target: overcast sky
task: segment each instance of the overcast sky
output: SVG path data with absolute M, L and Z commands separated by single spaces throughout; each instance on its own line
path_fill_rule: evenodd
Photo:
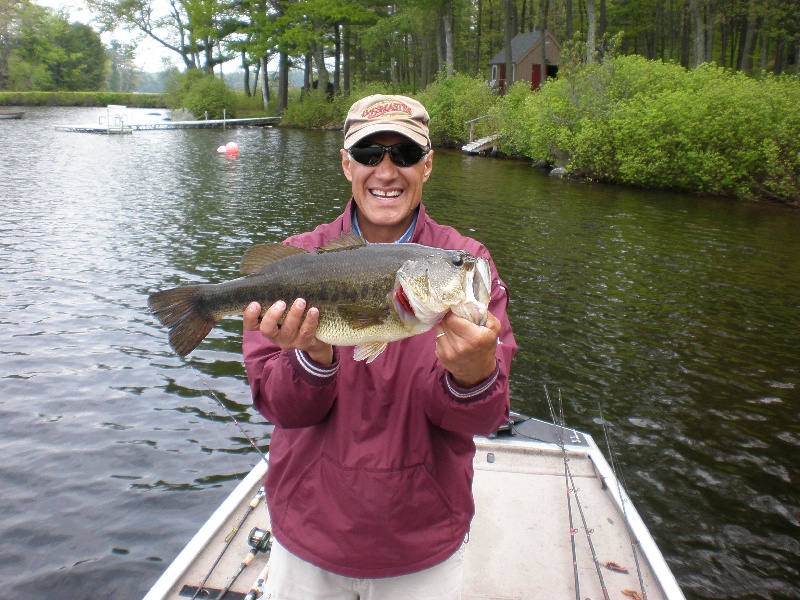
M 145 72 L 161 72 L 164 68 L 162 57 L 169 59 L 174 65 L 181 68 L 182 64 L 177 54 L 166 49 L 159 44 L 149 39 L 145 39 L 138 44 L 136 54 L 136 65 Z M 88 11 L 84 0 L 32 0 L 36 4 L 52 8 L 57 10 L 62 9 L 68 13 L 70 22 L 81 22 L 96 26 L 93 22 L 93 14 Z M 113 38 L 122 43 L 130 43 L 134 37 L 133 33 L 120 30 L 113 34 L 107 33 L 102 34 L 103 41 L 107 46 Z

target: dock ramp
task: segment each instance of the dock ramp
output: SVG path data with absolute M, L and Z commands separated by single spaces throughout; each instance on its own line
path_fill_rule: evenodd
M 474 141 L 471 141 L 463 146 L 462 147 L 462 151 L 472 154 L 477 154 L 496 146 L 496 140 L 500 138 L 502 134 L 495 134 L 493 135 L 484 137 Z

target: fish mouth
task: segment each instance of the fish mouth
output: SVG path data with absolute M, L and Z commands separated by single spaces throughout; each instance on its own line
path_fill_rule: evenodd
M 452 307 L 452 311 L 457 315 L 469 320 L 474 323 L 483 326 L 488 318 L 488 306 L 490 301 L 491 279 L 491 272 L 488 260 L 484 258 L 476 258 L 474 267 L 467 272 L 465 284 L 465 299 L 460 303 Z

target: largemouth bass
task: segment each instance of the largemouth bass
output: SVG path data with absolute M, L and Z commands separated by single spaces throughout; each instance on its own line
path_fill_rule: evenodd
M 252 301 L 260 302 L 263 313 L 275 302 L 283 299 L 289 307 L 296 298 L 305 298 L 308 307 L 318 307 L 321 316 L 315 337 L 332 345 L 355 346 L 355 359 L 370 362 L 383 352 L 387 343 L 416 335 L 432 328 L 448 310 L 482 326 L 487 319 L 491 281 L 489 262 L 462 250 L 447 250 L 414 244 L 368 244 L 358 235 L 347 233 L 314 252 L 283 244 L 256 245 L 242 258 L 242 271 L 245 277 L 222 283 L 175 288 L 154 293 L 149 298 L 149 306 L 160 322 L 169 329 L 169 343 L 179 355 L 186 356 L 205 338 L 216 323 L 225 316 L 241 314 Z

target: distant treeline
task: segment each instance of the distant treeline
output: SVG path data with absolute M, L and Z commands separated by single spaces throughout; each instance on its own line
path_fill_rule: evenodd
M 147 94 L 112 92 L 79 92 L 61 91 L 43 92 L 32 91 L 28 92 L 0 92 L 0 106 L 69 106 L 92 107 L 104 107 L 111 104 L 145 108 L 163 108 L 167 106 L 165 94 Z

